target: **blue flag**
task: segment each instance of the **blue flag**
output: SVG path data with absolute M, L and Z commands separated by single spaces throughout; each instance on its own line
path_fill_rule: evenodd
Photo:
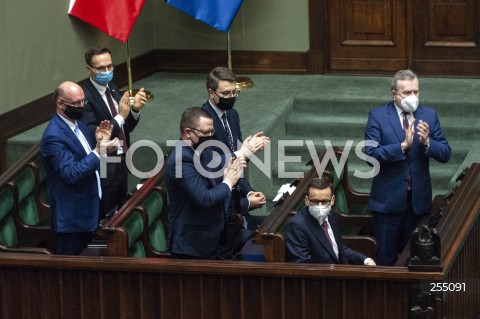
M 229 30 L 233 20 L 237 13 L 243 1 L 244 0 L 166 0 L 167 4 L 172 6 L 213 27 L 223 32 L 227 32 Z

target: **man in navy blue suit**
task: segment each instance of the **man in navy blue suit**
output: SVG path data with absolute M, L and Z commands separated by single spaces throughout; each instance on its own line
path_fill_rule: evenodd
M 139 122 L 141 109 L 146 105 L 146 95 L 143 88 L 131 99 L 126 91 L 122 97 L 116 85 L 112 82 L 114 67 L 110 50 L 102 46 L 96 46 L 86 51 L 85 55 L 86 69 L 90 77 L 83 86 L 86 98 L 89 102 L 85 107 L 85 112 L 81 119 L 88 127 L 90 133 L 93 138 L 97 127 L 102 120 L 108 120 L 113 126 L 112 138 L 118 138 L 120 142 L 118 149 L 108 156 L 116 156 L 119 162 L 109 161 L 107 165 L 106 176 L 101 177 L 103 193 L 100 219 L 105 218 L 106 214 L 122 205 L 126 199 L 128 188 L 128 172 L 125 159 L 126 154 L 130 145 L 130 134 Z
M 373 259 L 368 257 L 349 248 L 342 243 L 337 222 L 336 214 L 332 208 L 335 200 L 332 184 L 328 181 L 318 178 L 314 178 L 308 187 L 305 199 L 305 207 L 288 221 L 286 228 L 285 234 L 287 250 L 287 261 L 292 262 L 311 263 L 375 265 Z
M 236 87 L 236 76 L 233 71 L 226 67 L 216 67 L 208 74 L 206 85 L 209 100 L 203 104 L 202 108 L 208 111 L 212 117 L 215 132 L 212 138 L 224 144 L 225 148 L 219 149 L 215 149 L 224 156 L 243 156 L 248 159 L 256 152 L 263 149 L 269 138 L 263 135 L 263 131 L 248 137 L 243 142 L 240 124 L 240 118 L 238 113 L 234 106 L 239 92 Z M 219 249 L 223 253 L 224 259 L 229 259 L 233 258 L 235 251 L 243 246 L 248 239 L 251 231 L 255 229 L 261 223 L 261 219 L 255 218 L 249 214 L 249 211 L 263 206 L 266 202 L 266 198 L 262 192 L 254 191 L 248 181 L 244 178 L 242 178 L 232 192 L 228 213 L 226 225 L 222 237 Z M 245 230 L 239 226 L 239 215 L 246 219 L 250 231 Z M 237 147 L 239 142 L 243 143 L 241 147 Z
M 170 154 L 167 161 L 166 183 L 170 202 L 168 209 L 168 214 L 170 222 L 169 233 L 169 249 L 172 255 L 177 258 L 210 259 L 219 259 L 217 248 L 225 222 L 225 217 L 230 200 L 232 189 L 242 174 L 246 161 L 242 158 L 229 158 L 226 170 L 215 171 L 208 165 L 212 159 L 212 148 L 201 145 L 209 141 L 215 132 L 212 118 L 208 112 L 199 107 L 192 107 L 183 112 L 180 125 L 181 137 Z M 219 181 L 218 176 L 222 176 Z
M 417 75 L 410 70 L 401 70 L 394 75 L 391 86 L 392 102 L 371 110 L 369 116 L 365 131 L 365 140 L 379 143 L 375 146 L 366 146 L 366 154 L 376 159 L 380 164 L 380 171 L 373 179 L 369 200 L 369 209 L 373 212 L 374 232 L 378 246 L 376 261 L 380 265 L 394 265 L 398 257 L 408 242 L 412 233 L 424 216 L 430 212 L 432 199 L 432 188 L 429 169 L 429 163 L 430 157 L 444 164 L 449 161 L 451 153 L 450 147 L 443 134 L 437 114 L 435 110 L 418 104 L 419 82 Z
M 109 140 L 113 128 L 108 121 L 101 122 L 95 131 L 96 142 L 91 137 L 86 126 L 78 120 L 82 115 L 86 101 L 82 88 L 74 82 L 64 82 L 56 89 L 54 96 L 56 107 L 56 112 L 45 130 L 41 140 L 40 149 L 47 174 L 47 178 L 50 195 L 51 227 L 57 235 L 57 254 L 79 254 L 93 237 L 93 232 L 98 225 L 99 203 L 102 196 L 99 177 L 100 163 L 100 145 L 114 148 L 119 139 Z

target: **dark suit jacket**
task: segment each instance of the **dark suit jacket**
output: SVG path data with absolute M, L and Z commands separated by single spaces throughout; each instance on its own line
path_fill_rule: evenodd
M 107 105 L 98 91 L 92 83 L 91 80 L 87 80 L 83 87 L 85 98 L 88 102 L 84 107 L 84 113 L 81 120 L 86 124 L 92 137 L 95 138 L 95 131 L 102 120 L 109 120 L 114 127 L 111 135 L 111 139 L 118 137 L 120 128 L 117 122 L 113 118 L 109 109 L 109 106 Z M 138 123 L 138 119 L 135 119 L 131 113 L 130 113 L 123 126 L 124 132 L 128 145 L 130 145 L 130 132 L 132 132 Z M 117 102 L 121 99 L 121 95 L 116 85 L 112 81 L 108 85 L 111 91 L 112 96 Z
M 171 253 L 207 258 L 214 257 L 221 233 L 225 223 L 225 213 L 230 200 L 231 192 L 227 184 L 218 182 L 215 178 L 204 177 L 196 169 L 194 163 L 194 150 L 185 144 L 183 140 L 179 140 L 167 159 L 166 183 L 170 203 L 168 209 L 170 222 L 169 235 L 169 244 Z M 177 151 L 180 147 L 181 158 L 177 158 Z M 201 153 L 209 152 L 208 148 Z M 207 166 L 203 165 L 207 171 Z
M 336 213 L 332 210 L 327 218 L 332 228 L 339 252 L 339 257 L 337 258 L 320 224 L 308 211 L 308 207 L 305 207 L 287 222 L 285 234 L 287 250 L 287 261 L 291 262 L 312 263 L 347 264 L 356 264 L 363 265 L 367 256 L 357 252 L 345 246 L 342 242 L 337 222 Z
M 46 171 L 50 195 L 51 222 L 53 231 L 61 233 L 81 232 L 94 231 L 98 224 L 99 201 L 97 179 L 95 172 L 100 166 L 100 160 L 93 152 L 87 155 L 81 143 L 75 134 L 59 115 L 55 114 L 45 130 L 41 141 L 40 148 Z M 78 122 L 80 129 L 93 150 L 95 145 L 89 134 L 86 126 L 82 123 Z
M 420 215 L 429 213 L 431 209 L 432 191 L 429 167 L 429 158 L 445 163 L 450 159 L 451 149 L 443 134 L 436 111 L 424 106 L 419 106 L 417 111 L 413 113 L 415 120 L 415 131 L 414 140 L 409 152 L 402 153 L 400 144 L 404 141 L 405 135 L 396 109 L 393 102 L 387 104 L 370 111 L 365 133 L 365 140 L 372 140 L 378 142 L 378 147 L 366 147 L 366 154 L 378 160 L 380 164 L 380 173 L 373 178 L 369 201 L 369 210 L 380 213 L 401 213 L 405 212 L 408 187 L 408 177 L 410 173 L 412 180 L 412 201 L 414 213 Z M 419 120 L 427 122 L 429 126 L 430 146 L 426 154 L 422 144 L 420 144 L 416 130 Z
M 238 186 L 233 193 L 231 208 L 236 207 L 236 213 L 248 214 L 249 205 L 248 200 L 246 197 L 253 189 L 249 183 L 245 178 L 241 178 L 238 183 Z M 228 137 L 222 121 L 218 116 L 208 101 L 202 105 L 202 108 L 206 110 L 212 115 L 215 132 L 212 138 L 219 141 L 228 146 Z M 238 112 L 233 108 L 227 111 L 227 118 L 234 142 L 235 150 L 238 150 L 237 141 L 243 141 L 240 125 L 240 120 Z M 229 155 L 228 153 L 223 155 Z

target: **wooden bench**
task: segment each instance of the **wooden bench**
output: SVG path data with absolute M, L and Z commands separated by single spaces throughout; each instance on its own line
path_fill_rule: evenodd
M 104 254 L 108 256 L 141 257 L 169 257 L 167 240 L 168 228 L 169 224 L 167 214 L 167 193 L 164 185 L 164 176 L 166 167 L 164 166 L 158 174 L 148 179 L 139 190 L 135 191 L 129 199 L 110 220 L 106 221 L 99 230 L 97 234 L 106 239 L 106 246 Z
M 2 224 L 3 242 L 0 240 L 4 250 L 15 248 L 22 248 L 22 252 L 31 247 L 34 252 L 43 252 L 48 253 L 55 248 L 55 237 L 49 226 L 49 208 L 44 197 L 43 201 L 40 196 L 42 188 L 46 187 L 46 184 L 42 185 L 41 172 L 42 168 L 39 151 L 39 146 L 37 145 L 25 154 L 15 165 L 0 176 L 0 188 L 3 194 L 2 213 Z

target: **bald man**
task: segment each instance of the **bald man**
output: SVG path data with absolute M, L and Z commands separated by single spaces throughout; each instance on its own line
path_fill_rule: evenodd
M 86 126 L 79 121 L 83 113 L 85 98 L 82 88 L 74 82 L 67 81 L 61 84 L 54 92 L 56 111 L 44 132 L 40 146 L 41 155 L 45 166 L 50 196 L 51 228 L 57 235 L 57 254 L 77 255 L 84 250 L 92 238 L 99 221 L 99 208 L 101 196 L 100 180 L 99 178 L 101 145 L 114 148 L 119 139 L 109 142 L 113 126 L 107 121 L 102 122 L 96 130 L 95 142 L 91 137 Z

